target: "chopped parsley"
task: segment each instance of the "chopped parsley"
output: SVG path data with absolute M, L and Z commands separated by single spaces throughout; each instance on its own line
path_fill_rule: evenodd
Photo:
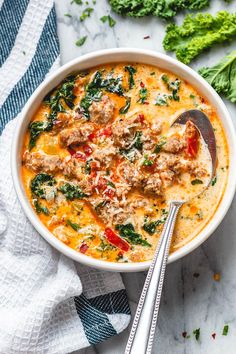
M 87 38 L 87 36 L 83 36 L 85 37 L 82 37 L 75 42 L 76 46 L 80 47 L 81 46 L 86 42 Z
M 83 3 L 83 1 L 81 0 L 72 0 L 71 3 L 72 5 L 74 3 L 78 5 L 82 5 Z
M 65 183 L 65 184 L 61 186 L 59 190 L 64 194 L 67 200 L 80 199 L 81 199 L 88 196 L 83 192 L 79 186 L 71 184 L 72 183 Z
M 147 166 L 152 166 L 154 163 L 154 161 L 149 159 L 147 153 L 146 155 L 145 153 L 144 158 L 142 165 Z
M 67 13 L 65 13 L 64 16 L 71 18 L 73 16 L 71 14 Z
M 115 26 L 116 22 L 110 15 L 105 15 L 101 17 L 100 20 L 104 23 L 108 22 L 109 26 L 110 28 L 111 26 L 111 28 Z
M 135 232 L 134 226 L 130 223 L 126 224 L 120 224 L 116 225 L 115 229 L 119 231 L 120 236 L 122 237 L 128 242 L 132 244 L 145 246 L 147 247 L 151 247 L 151 244 L 146 240 L 142 238 L 141 234 Z

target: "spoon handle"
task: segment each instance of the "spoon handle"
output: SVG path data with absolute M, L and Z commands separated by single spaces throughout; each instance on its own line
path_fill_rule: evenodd
M 151 353 L 160 303 L 167 260 L 173 232 L 177 215 L 180 207 L 183 203 L 174 201 L 170 203 L 170 208 L 168 216 L 164 226 L 158 246 L 155 252 L 154 257 L 149 269 L 144 285 L 134 319 L 130 334 L 125 351 L 125 354 L 147 354 Z

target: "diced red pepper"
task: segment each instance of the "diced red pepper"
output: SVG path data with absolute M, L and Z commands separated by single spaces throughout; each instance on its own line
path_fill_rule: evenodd
M 145 85 L 141 80 L 140 85 L 140 87 L 143 88 L 145 87 Z
M 92 149 L 89 145 L 88 146 L 87 144 L 83 146 L 83 150 L 86 156 L 90 156 L 91 155 L 93 150 Z
M 110 198 L 111 199 L 114 197 L 115 193 L 116 192 L 112 189 L 108 188 L 108 190 L 107 188 L 104 194 Z
M 141 124 L 143 124 L 145 119 L 145 118 L 144 114 L 138 114 L 137 119 Z
M 86 252 L 88 249 L 89 248 L 87 244 L 85 243 L 83 243 L 80 247 L 79 249 L 81 253 L 86 253 Z
M 98 135 L 99 136 L 105 136 L 107 137 L 112 135 L 112 131 L 111 126 L 109 126 L 103 129 L 99 130 Z
M 77 152 L 72 156 L 78 159 L 80 159 L 84 161 L 86 161 L 86 157 L 85 154 L 84 154 L 80 152 Z
M 197 154 L 198 150 L 198 138 L 197 140 L 194 136 L 194 138 L 187 138 L 187 153 L 190 157 L 195 158 Z
M 187 148 L 186 151 L 189 157 L 194 158 L 195 158 L 198 152 L 199 138 L 199 133 L 197 129 L 194 124 L 190 121 L 189 120 L 186 124 L 186 128 L 185 135 L 187 144 Z
M 95 139 L 96 135 L 95 133 L 92 133 L 88 135 L 88 139 L 91 141 L 93 141 Z
M 118 235 L 110 228 L 106 228 L 104 233 L 107 240 L 113 245 L 125 252 L 129 251 L 130 247 L 130 244 L 126 241 L 123 239 Z
M 71 156 L 73 156 L 77 153 L 76 152 L 73 148 L 69 147 L 67 149 Z
M 144 103 L 145 105 L 149 105 L 149 102 L 145 101 Z

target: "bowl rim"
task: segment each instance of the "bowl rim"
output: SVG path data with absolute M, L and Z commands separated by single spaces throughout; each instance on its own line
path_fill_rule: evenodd
M 183 73 L 200 86 L 197 90 L 206 92 L 203 94 L 209 96 L 211 101 L 214 101 L 214 107 L 221 112 L 220 120 L 224 126 L 225 134 L 227 126 L 227 140 L 230 158 L 227 184 L 222 198 L 213 217 L 201 231 L 192 240 L 169 256 L 168 263 L 174 262 L 193 251 L 203 243 L 215 230 L 221 222 L 226 214 L 230 206 L 234 196 L 236 187 L 236 170 L 232 169 L 233 162 L 236 163 L 236 136 L 234 127 L 229 113 L 223 101 L 213 88 L 196 72 L 186 65 L 162 53 L 144 49 L 136 48 L 112 48 L 108 49 L 95 51 L 72 60 L 61 67 L 53 73 L 47 76 L 31 96 L 19 116 L 12 142 L 11 155 L 11 169 L 14 187 L 21 205 L 27 217 L 38 232 L 49 244 L 65 255 L 74 260 L 88 266 L 108 271 L 127 272 L 134 272 L 147 270 L 150 265 L 151 261 L 131 263 L 120 263 L 110 262 L 93 258 L 76 251 L 72 249 L 56 238 L 42 223 L 35 213 L 26 196 L 20 175 L 20 157 L 22 146 L 22 137 L 30 120 L 29 116 L 32 116 L 33 102 L 38 101 L 37 109 L 45 94 L 45 90 L 47 92 L 54 87 L 67 75 L 74 70 L 83 70 L 87 66 L 83 64 L 91 60 L 95 62 L 87 67 L 96 66 L 98 60 L 104 59 L 103 63 L 114 62 L 123 62 L 120 60 L 115 60 L 123 56 L 135 56 L 136 60 L 123 60 L 133 62 L 145 63 L 145 60 L 139 60 L 138 56 L 150 58 L 157 61 L 156 66 L 159 67 L 158 60 L 165 62 L 167 66 L 172 66 L 177 70 L 181 71 L 180 77 L 183 77 Z M 114 56 L 114 60 L 105 60 L 110 56 Z M 176 70 L 170 69 L 173 73 Z M 80 65 L 84 67 L 79 68 Z

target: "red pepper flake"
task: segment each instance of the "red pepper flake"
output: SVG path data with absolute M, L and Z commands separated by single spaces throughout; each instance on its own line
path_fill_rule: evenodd
M 148 35 L 146 36 L 144 36 L 143 39 L 149 39 L 151 37 Z
M 140 85 L 140 87 L 143 88 L 145 87 L 145 85 L 141 80 Z
M 106 228 L 104 233 L 107 240 L 113 245 L 119 248 L 123 251 L 125 252 L 129 251 L 130 247 L 129 243 L 123 239 L 118 235 L 110 228 Z
M 145 101 L 146 102 L 142 102 L 144 103 L 142 104 L 149 105 L 149 102 Z
M 83 146 L 83 150 L 86 156 L 90 156 L 91 155 L 93 150 L 92 149 L 89 145 L 88 146 L 87 144 Z
M 197 278 L 201 275 L 200 274 L 196 272 L 192 274 L 194 275 L 193 276 L 196 278 Z
M 216 333 L 212 333 L 212 335 L 211 335 L 214 340 L 216 336 Z
M 187 332 L 186 331 L 182 332 L 183 339 L 184 338 L 186 338 L 187 334 Z
M 80 247 L 79 249 L 81 253 L 86 253 L 86 252 L 88 249 L 89 248 L 87 244 L 85 243 L 83 243 Z

